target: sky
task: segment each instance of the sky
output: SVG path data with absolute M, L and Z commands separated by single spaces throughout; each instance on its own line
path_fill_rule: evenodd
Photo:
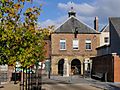
M 68 17 L 68 11 L 69 11 L 72 6 L 76 12 L 77 16 L 76 17 L 80 20 L 92 27 L 94 27 L 94 22 L 93 24 L 95 16 L 98 16 L 99 20 L 99 30 L 101 30 L 104 26 L 108 24 L 108 18 L 111 17 L 120 17 L 120 0 L 32 0 L 34 1 L 33 4 L 34 5 L 38 6 L 40 4 L 44 5 L 42 7 L 41 15 L 39 17 L 38 22 L 41 27 L 46 27 L 50 25 L 55 25 L 56 27 L 58 26 L 65 21 Z

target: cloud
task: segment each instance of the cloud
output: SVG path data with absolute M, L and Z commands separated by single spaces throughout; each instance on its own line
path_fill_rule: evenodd
M 70 11 L 71 6 L 75 8 L 74 9 L 78 14 L 88 16 L 96 16 L 94 15 L 103 16 L 120 16 L 120 0 L 96 0 L 98 1 L 94 1 L 94 3 L 81 3 L 77 4 L 79 3 L 73 3 L 75 2 L 71 3 L 72 2 L 64 3 L 58 3 L 58 8 L 63 9 L 68 11 L 69 9 Z
M 70 10 L 71 6 L 73 7 L 77 14 L 77 18 L 84 22 L 92 27 L 93 27 L 93 25 L 94 17 L 97 16 L 99 17 L 99 23 L 100 29 L 105 25 L 108 23 L 108 17 L 117 16 L 117 17 L 119 16 L 120 18 L 120 0 L 95 0 L 91 3 L 92 2 L 86 3 L 76 3 L 72 2 L 74 3 L 69 2 L 65 3 L 58 3 L 57 7 L 60 9 L 64 10 L 63 13 L 64 11 L 68 12 Z M 61 17 L 54 20 L 49 19 L 43 22 L 41 22 L 42 27 L 43 26 L 50 25 L 54 25 L 59 26 L 59 24 L 63 23 L 67 18 L 66 14 L 64 15 L 61 16 Z
M 98 0 L 98 2 L 96 4 L 97 8 L 96 13 L 101 16 L 120 16 L 120 10 L 119 12 L 120 6 L 120 0 Z
M 94 23 L 93 20 L 94 22 L 94 17 L 89 17 L 81 16 L 77 16 L 78 19 L 82 22 L 88 25 L 93 28 L 94 27 Z
M 57 27 L 67 19 L 67 16 L 63 16 L 61 17 L 60 17 L 55 20 L 48 19 L 42 22 L 39 22 L 39 26 L 44 28 L 45 27 L 52 26 L 53 24 L 56 28 Z
M 86 3 L 78 4 L 69 2 L 66 4 L 62 3 L 58 3 L 58 8 L 63 9 L 69 11 L 72 6 L 73 8 L 78 14 L 85 15 L 89 15 L 95 12 L 96 8 L 91 5 L 90 5 Z
M 118 17 L 119 16 L 120 18 L 120 0 L 95 0 L 94 2 L 90 3 L 76 3 L 72 2 L 74 3 L 69 2 L 65 3 L 58 3 L 58 8 L 68 11 L 70 10 L 71 6 L 72 6 L 77 13 L 79 18 L 88 24 L 91 25 L 89 21 L 93 22 L 93 18 L 96 16 L 100 17 L 99 18 L 100 27 L 101 27 L 106 24 L 108 23 L 108 17 L 116 17 L 114 16 Z
M 56 22 L 53 20 L 49 19 L 45 20 L 47 21 L 39 22 L 39 26 L 44 27 L 51 26 L 52 25 L 56 25 Z

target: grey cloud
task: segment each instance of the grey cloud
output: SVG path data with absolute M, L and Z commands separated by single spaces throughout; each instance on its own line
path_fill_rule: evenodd
M 61 17 L 60 17 L 55 20 L 48 19 L 42 22 L 39 22 L 39 26 L 44 28 L 45 27 L 52 26 L 53 24 L 56 28 L 57 27 L 67 19 L 67 16 L 63 16 Z
M 106 17 L 113 16 L 120 16 L 120 0 L 98 0 L 98 2 L 96 4 L 97 8 L 96 13 L 101 16 L 108 16 Z

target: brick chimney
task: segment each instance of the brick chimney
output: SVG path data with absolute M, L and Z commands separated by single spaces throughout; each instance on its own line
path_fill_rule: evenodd
M 97 32 L 99 29 L 98 20 L 98 16 L 96 16 L 94 22 L 94 28 Z

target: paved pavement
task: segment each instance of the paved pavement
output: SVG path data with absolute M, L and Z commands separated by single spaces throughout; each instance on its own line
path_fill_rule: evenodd
M 120 90 L 120 87 L 116 87 L 116 86 L 120 86 L 120 83 L 105 82 L 103 82 L 89 78 L 84 78 L 80 76 L 71 76 L 73 77 L 69 76 L 71 77 L 56 76 L 51 76 L 51 80 L 61 81 L 63 83 L 77 84 L 82 85 L 88 85 L 99 89 L 106 90 Z
M 120 90 L 120 83 L 116 83 L 102 82 L 89 78 L 83 78 L 79 76 L 66 77 L 58 76 L 51 76 L 51 79 L 46 78 L 48 77 L 43 77 L 42 80 L 42 86 L 43 90 Z M 1 88 L 0 89 L 1 90 L 20 90 L 19 82 L 18 84 L 14 84 L 13 82 L 10 83 L 2 85 L 5 87 Z
M 50 85 L 46 84 L 45 84 L 43 88 L 43 89 L 48 90 L 103 90 L 95 87 L 93 87 L 92 86 L 85 84 L 60 84 L 52 85 L 48 84 Z
M 70 78 L 66 77 L 62 77 L 64 78 L 60 77 L 51 77 L 51 79 L 43 78 L 43 89 L 48 90 L 102 90 L 102 89 L 91 86 L 88 82 L 87 84 L 83 79 L 84 82 L 82 84 L 82 80 L 81 83 L 72 83 L 68 80 L 66 80 Z
M 109 88 L 110 88 L 108 84 L 109 83 L 104 82 L 100 82 L 100 81 L 89 78 L 84 78 L 80 76 L 64 77 L 60 76 L 59 77 L 57 76 L 52 76 L 51 79 L 53 80 L 57 80 L 62 81 L 73 84 L 89 84 L 91 86 L 102 89 L 106 89 L 107 90 Z
M 110 89 L 112 90 L 120 90 L 120 82 L 116 82 L 118 83 L 110 83 L 109 85 L 114 88 Z
M 0 90 L 20 90 L 19 83 L 17 84 L 12 83 L 14 82 L 9 82 L 11 83 L 3 84 L 1 85 Z

